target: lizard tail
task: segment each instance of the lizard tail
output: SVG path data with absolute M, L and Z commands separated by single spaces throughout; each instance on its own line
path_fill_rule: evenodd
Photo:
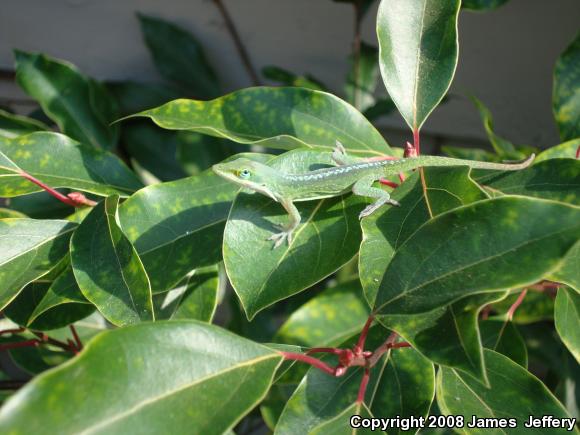
M 510 163 L 500 163 L 484 162 L 451 158 L 443 157 L 439 157 L 439 159 L 445 160 L 433 166 L 469 166 L 475 169 L 502 170 L 520 170 L 526 168 L 531 165 L 535 157 L 535 154 L 531 154 L 528 158 L 520 162 Z M 430 166 L 428 162 L 425 166 Z M 424 158 L 429 159 L 426 155 Z

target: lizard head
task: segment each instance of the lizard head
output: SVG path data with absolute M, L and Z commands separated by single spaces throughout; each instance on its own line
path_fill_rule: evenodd
M 276 183 L 280 175 L 278 171 L 264 164 L 245 158 L 240 158 L 232 161 L 216 164 L 212 166 L 212 170 L 218 175 L 227 180 L 246 188 L 256 191 L 272 198 L 278 202 L 277 196 L 275 191 Z

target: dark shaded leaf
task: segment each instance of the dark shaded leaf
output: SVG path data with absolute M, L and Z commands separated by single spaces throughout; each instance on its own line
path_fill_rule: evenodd
M 580 364 L 580 294 L 574 291 L 562 287 L 558 291 L 555 307 L 555 323 L 556 329 L 560 337 L 566 346 Z
M 118 326 L 154 319 L 149 279 L 137 252 L 129 240 L 123 233 L 117 221 L 118 196 L 111 196 L 96 205 L 76 230 L 71 241 L 71 263 L 76 280 L 84 296 L 112 323 Z
M 560 137 L 562 141 L 567 141 L 580 137 L 580 88 L 578 84 L 580 80 L 580 33 L 578 33 L 574 39 L 561 55 L 556 64 L 554 72 L 553 97 L 553 109 L 556 122 L 560 133 Z
M 0 109 L 0 137 L 13 138 L 37 131 L 48 130 L 49 127 L 36 120 L 22 116 L 13 114 Z
M 220 93 L 219 86 L 215 73 L 208 62 L 200 44 L 191 34 L 180 27 L 166 21 L 143 14 L 138 14 L 143 36 L 158 70 L 166 79 L 179 85 L 193 96 L 204 99 L 217 97 Z
M 102 85 L 78 71 L 72 64 L 52 58 L 42 54 L 32 53 L 16 50 L 15 54 L 16 62 L 16 78 L 19 85 L 32 97 L 37 100 L 46 114 L 55 121 L 63 133 L 81 142 L 96 148 L 110 149 L 114 148 L 118 139 L 118 126 L 109 124 L 117 118 L 116 108 L 112 99 Z

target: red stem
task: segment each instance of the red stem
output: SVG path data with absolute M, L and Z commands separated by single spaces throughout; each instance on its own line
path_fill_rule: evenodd
M 11 343 L 0 344 L 0 351 L 9 350 L 9 349 L 25 347 L 35 347 L 39 345 L 40 344 L 39 340 L 35 339 L 32 339 L 24 341 Z
M 520 306 L 524 299 L 526 295 L 528 290 L 524 289 L 520 294 L 514 303 L 509 309 L 507 313 L 507 321 L 511 321 L 512 320 L 516 310 Z
M 364 350 L 364 347 L 370 326 L 371 326 L 373 321 L 374 321 L 374 315 L 371 314 L 367 319 L 365 324 L 362 330 L 357 343 L 355 349 L 358 349 L 360 351 Z
M 79 351 L 83 349 L 83 345 L 78 335 L 75 327 L 71 324 L 72 325 L 69 325 L 76 344 L 76 347 Z
M 78 205 L 76 202 L 64 195 L 42 182 L 26 172 L 23 171 L 19 174 L 33 183 L 37 185 L 46 191 L 51 195 L 62 202 L 73 207 L 77 207 Z
M 576 159 L 580 159 L 580 146 L 579 146 L 576 151 Z
M 416 151 L 416 155 L 419 156 L 420 154 L 420 134 L 418 129 L 414 129 L 413 132 L 413 144 Z
M 62 349 L 76 353 L 75 350 L 74 346 L 71 347 L 70 343 L 66 343 L 62 341 L 52 338 L 41 332 L 31 331 L 29 332 L 31 332 L 39 338 L 41 342 L 53 345 Z
M 357 397 L 357 403 L 363 403 L 370 376 L 370 373 L 369 368 L 364 368 L 364 372 L 359 389 Z
M 1 335 L 10 334 L 14 334 L 21 333 L 25 331 L 25 328 L 21 327 L 20 328 L 10 329 L 0 331 L 0 337 Z
M 335 368 L 331 367 L 325 363 L 317 359 L 304 354 L 289 352 L 280 352 L 286 360 L 294 360 L 303 362 L 313 366 L 325 372 L 334 376 L 335 374 Z

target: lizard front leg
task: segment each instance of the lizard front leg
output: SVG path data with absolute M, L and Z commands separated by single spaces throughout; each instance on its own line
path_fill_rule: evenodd
M 271 240 L 275 241 L 274 248 L 278 247 L 286 240 L 289 245 L 292 242 L 293 234 L 301 222 L 301 218 L 300 214 L 298 210 L 291 200 L 283 199 L 279 201 L 281 204 L 288 213 L 289 217 L 289 221 L 288 224 L 282 227 L 282 232 L 273 235 L 267 240 Z
M 399 206 L 400 204 L 396 201 L 391 199 L 389 193 L 379 188 L 372 187 L 373 182 L 375 181 L 374 177 L 364 177 L 357 181 L 353 186 L 352 190 L 355 195 L 374 198 L 376 201 L 365 208 L 359 215 L 359 219 L 370 215 L 383 205 L 388 203 L 392 205 Z

